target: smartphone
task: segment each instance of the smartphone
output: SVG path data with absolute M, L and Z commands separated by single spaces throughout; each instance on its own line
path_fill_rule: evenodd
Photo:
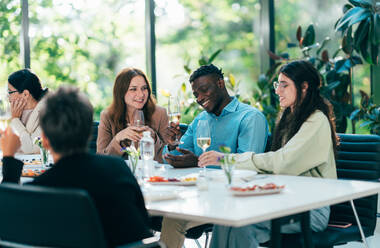
M 337 221 L 333 221 L 327 224 L 329 225 L 327 226 L 332 227 L 343 228 L 347 228 L 351 226 L 352 224 L 353 223 L 343 222 Z

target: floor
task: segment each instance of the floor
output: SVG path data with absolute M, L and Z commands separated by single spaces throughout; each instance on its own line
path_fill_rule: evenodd
M 367 238 L 367 241 L 369 248 L 379 248 L 380 246 L 380 216 L 377 220 L 377 225 L 375 231 L 374 236 Z M 365 245 L 361 242 L 351 242 L 345 245 L 336 246 L 334 247 L 341 248 L 365 248 Z M 194 240 L 186 239 L 185 242 L 185 248 L 198 248 Z M 203 235 L 199 240 L 200 244 L 204 247 L 205 241 L 205 235 Z M 379 198 L 378 209 L 378 213 L 380 213 L 380 196 Z

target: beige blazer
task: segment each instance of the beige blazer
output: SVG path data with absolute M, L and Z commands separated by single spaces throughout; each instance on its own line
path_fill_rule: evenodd
M 116 132 L 113 120 L 110 117 L 107 110 L 101 111 L 100 121 L 98 129 L 97 146 L 97 153 L 102 154 L 107 154 L 114 155 L 125 156 L 121 151 L 122 147 L 130 146 L 130 140 L 125 140 L 118 142 L 115 138 Z M 150 126 L 154 131 L 155 143 L 155 156 L 154 160 L 162 163 L 162 151 L 166 143 L 166 138 L 164 134 L 165 129 L 168 127 L 168 116 L 165 109 L 159 106 L 156 106 L 155 111 L 152 116 L 152 122 Z
M 39 147 L 34 144 L 34 138 L 41 136 L 41 129 L 39 125 L 39 118 L 40 112 L 42 105 L 40 100 L 39 102 L 31 113 L 29 118 L 25 126 L 23 124 L 19 118 L 13 118 L 10 124 L 14 131 L 18 133 L 21 142 L 21 146 L 19 152 L 27 154 L 39 153 L 40 151 Z

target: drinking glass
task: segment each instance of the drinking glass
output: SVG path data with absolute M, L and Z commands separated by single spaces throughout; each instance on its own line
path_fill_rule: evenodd
M 142 110 L 136 109 L 133 114 L 133 120 L 132 125 L 136 127 L 143 127 L 145 123 L 144 116 L 144 114 Z M 133 143 L 137 150 L 139 146 L 139 142 L 133 142 Z M 138 133 L 142 133 L 144 131 L 142 131 Z
M 179 125 L 181 115 L 180 108 L 180 104 L 177 97 L 170 96 L 168 102 L 168 107 L 169 125 L 171 124 L 169 123 L 174 123 L 175 125 Z M 176 136 L 176 140 L 175 140 L 173 145 L 177 145 L 181 143 L 179 140 L 177 134 Z
M 10 104 L 9 103 L 6 93 L 2 92 L 4 93 L 0 94 L 0 130 L 5 131 L 11 118 Z
M 207 148 L 211 145 L 211 141 L 210 130 L 209 124 L 207 120 L 199 120 L 197 126 L 196 132 L 197 138 L 197 145 L 203 150 L 203 154 L 205 152 Z M 206 167 L 204 167 L 204 172 L 206 171 Z

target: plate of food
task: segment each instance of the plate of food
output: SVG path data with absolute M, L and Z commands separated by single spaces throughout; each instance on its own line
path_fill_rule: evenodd
M 169 178 L 158 176 L 153 176 L 148 179 L 147 182 L 153 185 L 175 185 L 186 186 L 195 185 L 197 181 L 197 178 L 195 177 L 190 177 L 174 178 Z
M 24 177 L 36 177 L 40 175 L 46 171 L 45 169 L 23 169 L 22 174 L 21 176 Z
M 231 193 L 236 196 L 243 196 L 258 195 L 262 195 L 280 193 L 285 187 L 285 185 L 277 185 L 274 183 L 267 183 L 263 185 L 238 186 L 231 186 L 229 189 L 230 193 Z

